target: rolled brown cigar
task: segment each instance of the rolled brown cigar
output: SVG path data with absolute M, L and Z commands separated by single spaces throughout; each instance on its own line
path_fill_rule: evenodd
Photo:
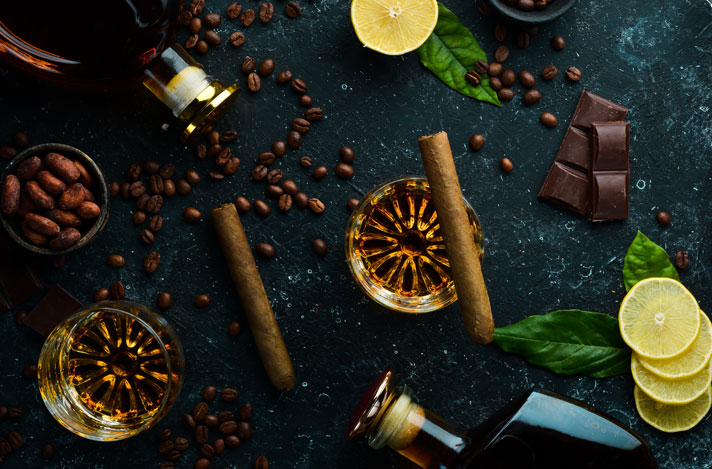
M 476 344 L 487 344 L 493 340 L 494 325 L 488 295 L 481 268 L 478 248 L 475 243 L 458 179 L 447 135 L 444 131 L 433 135 L 420 137 L 418 141 L 426 174 L 430 187 L 432 198 L 441 228 L 461 311 L 468 335 Z
M 286 392 L 293 387 L 295 379 L 293 367 L 275 317 L 271 307 L 244 231 L 234 204 L 225 204 L 211 211 L 213 223 L 244 312 L 246 316 L 265 370 L 271 382 L 279 391 Z

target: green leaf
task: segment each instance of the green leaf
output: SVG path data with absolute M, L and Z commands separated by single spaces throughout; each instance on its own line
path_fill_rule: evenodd
M 674 279 L 679 281 L 678 272 L 672 264 L 665 250 L 653 242 L 647 237 L 639 231 L 629 247 L 624 260 L 623 274 L 624 284 L 627 291 L 631 288 L 638 282 L 646 278 L 657 277 L 665 277 Z
M 617 319 L 606 314 L 577 310 L 557 310 L 544 315 L 534 315 L 516 323 L 502 328 L 495 328 L 494 342 L 505 351 L 519 355 L 532 364 L 546 368 L 556 373 L 567 375 L 581 374 L 602 378 L 628 373 L 630 369 L 630 350 L 621 338 Z
M 466 72 L 474 69 L 474 65 L 477 60 L 487 60 L 486 55 L 473 35 L 459 20 L 453 13 L 439 2 L 439 17 L 433 33 L 417 51 L 423 65 L 450 87 L 463 94 L 501 107 L 497 94 L 490 86 L 488 76 L 483 74 L 481 85 L 475 87 L 466 82 L 465 77 Z

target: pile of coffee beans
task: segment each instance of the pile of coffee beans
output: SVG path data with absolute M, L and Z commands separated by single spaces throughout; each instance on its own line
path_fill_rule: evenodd
M 220 455 L 227 449 L 237 448 L 244 442 L 252 437 L 253 430 L 251 423 L 254 410 L 252 404 L 244 403 L 235 411 L 227 409 L 214 413 L 210 413 L 210 406 L 220 395 L 220 400 L 231 406 L 238 396 L 238 391 L 233 388 L 225 388 L 219 391 L 215 386 L 208 385 L 204 388 L 202 394 L 202 400 L 195 405 L 190 413 L 186 413 L 183 417 L 184 428 L 191 433 L 200 456 L 194 463 L 194 468 L 208 468 L 213 460 Z M 165 469 L 174 468 L 177 461 L 182 458 L 184 452 L 191 446 L 189 438 L 183 437 L 172 438 L 174 432 L 169 428 L 165 428 L 158 433 L 158 451 L 166 461 L 162 463 L 160 467 Z M 256 463 L 256 467 L 268 467 L 267 459 L 261 455 Z
M 0 435 L 0 465 L 2 465 L 11 454 L 19 451 L 24 447 L 25 441 L 21 434 L 14 429 L 7 432 L 4 437 Z M 24 415 L 24 411 L 20 408 L 3 405 L 0 405 L 0 423 L 7 420 L 14 422 L 20 421 Z M 40 453 L 44 459 L 52 459 L 54 456 L 54 449 L 51 444 L 45 443 L 41 448 Z
M 222 42 L 222 38 L 216 30 L 222 25 L 222 18 L 219 13 L 211 12 L 205 12 L 205 0 L 192 0 L 189 5 L 181 14 L 179 24 L 187 28 L 189 35 L 184 44 L 185 49 L 193 49 L 198 55 L 205 55 L 211 47 L 219 46 Z M 274 3 L 262 1 L 257 12 L 250 8 L 244 8 L 239 2 L 233 2 L 226 8 L 225 15 L 228 21 L 238 20 L 244 29 L 249 28 L 257 18 L 261 24 L 266 24 L 273 20 L 275 9 Z M 293 19 L 299 17 L 302 12 L 301 7 L 296 1 L 289 1 L 283 10 L 286 16 Z M 235 31 L 228 36 L 229 43 L 234 47 L 238 47 L 244 44 L 246 37 L 242 31 Z
M 55 152 L 50 152 L 42 157 L 36 155 L 25 159 L 19 164 L 13 174 L 9 174 L 4 178 L 0 200 L 0 209 L 6 217 L 19 219 L 21 231 L 27 241 L 37 246 L 47 246 L 53 250 L 65 250 L 75 245 L 94 224 L 102 210 L 92 189 L 95 180 L 82 163 Z

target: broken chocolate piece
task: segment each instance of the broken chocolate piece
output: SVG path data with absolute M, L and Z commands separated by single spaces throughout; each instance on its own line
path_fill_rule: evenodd
M 44 337 L 47 337 L 54 328 L 62 321 L 81 308 L 84 305 L 57 284 L 52 288 L 28 314 L 25 320 L 26 325 Z
M 21 248 L 6 234 L 4 230 L 0 230 L 0 273 L 0 314 L 12 308 L 21 304 L 40 291 L 45 285 L 31 264 L 29 254 Z

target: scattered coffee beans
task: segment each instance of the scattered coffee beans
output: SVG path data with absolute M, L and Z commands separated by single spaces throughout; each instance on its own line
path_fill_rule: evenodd
M 518 78 L 523 87 L 528 88 L 532 88 L 536 85 L 536 81 L 532 73 L 526 70 L 521 70 L 518 74 Z
M 512 86 L 514 84 L 515 80 L 515 74 L 513 70 L 511 69 L 504 69 L 501 76 L 501 81 L 503 85 L 503 86 L 508 87 Z
M 124 298 L 125 294 L 125 288 L 122 282 L 118 281 L 117 281 L 112 284 L 111 289 L 111 295 L 114 300 L 120 300 Z
M 256 245 L 255 250 L 258 255 L 263 258 L 268 259 L 272 258 L 275 254 L 275 250 L 273 246 L 268 243 L 261 242 Z
M 201 212 L 195 208 L 193 207 L 189 207 L 184 210 L 183 215 L 184 219 L 189 223 L 195 223 L 201 220 L 202 216 Z
M 544 80 L 550 80 L 554 79 L 557 75 L 558 71 L 557 67 L 553 65 L 549 65 L 542 70 L 541 75 Z
M 551 45 L 556 51 L 560 51 L 564 49 L 565 45 L 565 41 L 563 37 L 559 35 L 556 35 L 552 37 L 551 41 Z
M 236 337 L 240 334 L 241 328 L 241 327 L 240 323 L 236 321 L 233 321 L 229 323 L 227 331 L 228 331 L 228 335 L 232 337 Z
M 144 260 L 144 270 L 148 273 L 154 273 L 160 263 L 161 258 L 160 254 L 155 251 L 150 251 L 146 256 Z
M 98 302 L 103 301 L 108 299 L 110 295 L 110 293 L 109 289 L 105 288 L 100 288 L 95 292 L 93 296 L 93 300 L 94 302 Z
M 239 213 L 246 213 L 250 210 L 251 206 L 251 205 L 250 201 L 246 198 L 242 196 L 238 196 L 240 197 L 237 197 L 234 203 Z
M 209 306 L 211 302 L 211 299 L 209 295 L 205 294 L 201 294 L 196 297 L 196 298 L 194 302 L 195 306 L 199 308 L 203 308 Z
M 116 254 L 112 254 L 108 256 L 107 260 L 107 264 L 111 267 L 119 268 L 124 266 L 125 264 L 125 259 L 120 255 Z
M 502 170 L 506 173 L 508 173 L 512 171 L 513 167 L 513 165 L 510 159 L 505 157 L 500 160 L 500 166 Z
M 682 270 L 688 268 L 690 263 L 689 257 L 689 253 L 686 251 L 678 251 L 675 256 L 675 264 L 678 269 Z
M 576 82 L 580 81 L 582 76 L 581 71 L 577 68 L 572 66 L 567 69 L 566 73 L 566 77 L 567 77 L 569 81 Z
M 549 128 L 553 128 L 557 126 L 558 124 L 558 120 L 553 114 L 548 112 L 545 112 L 540 115 L 540 121 L 545 127 Z
M 160 292 L 157 299 L 157 304 L 160 309 L 168 309 L 171 305 L 172 301 L 172 297 L 170 293 L 166 292 Z
M 353 177 L 354 173 L 353 167 L 343 162 L 339 162 L 335 169 L 335 174 L 343 179 L 350 179 Z
M 469 141 L 469 145 L 471 149 L 471 150 L 476 152 L 482 149 L 482 148 L 484 144 L 484 139 L 483 135 L 479 134 L 473 134 L 470 139 Z
M 323 257 L 328 253 L 328 249 L 326 244 L 323 239 L 319 238 L 315 238 L 312 242 L 312 249 L 314 253 L 321 257 Z
M 669 225 L 671 221 L 671 217 L 669 213 L 664 211 L 659 211 L 656 215 L 656 221 L 662 226 L 667 226 Z
M 352 198 L 347 201 L 347 208 L 350 212 L 351 211 L 355 210 L 358 206 L 360 202 L 360 200 L 355 198 Z
M 532 105 L 538 102 L 541 98 L 541 93 L 535 89 L 531 89 L 526 91 L 522 97 L 523 103 L 528 106 Z

